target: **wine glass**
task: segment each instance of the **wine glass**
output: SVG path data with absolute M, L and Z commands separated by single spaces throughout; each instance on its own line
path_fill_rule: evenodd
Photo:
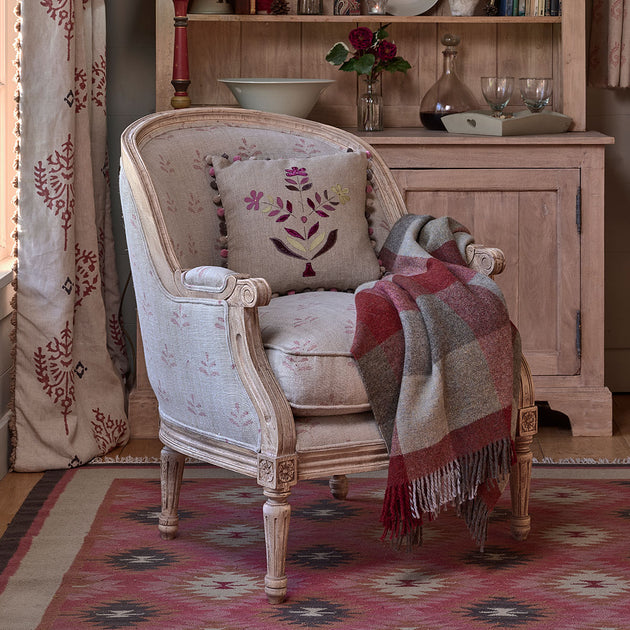
M 514 85 L 514 77 L 481 77 L 481 89 L 485 100 L 493 112 L 493 117 L 501 117 L 504 109 L 511 97 Z
M 535 113 L 541 112 L 548 103 L 552 95 L 553 85 L 552 79 L 546 78 L 520 78 L 519 81 L 521 96 L 523 100 L 530 112 Z

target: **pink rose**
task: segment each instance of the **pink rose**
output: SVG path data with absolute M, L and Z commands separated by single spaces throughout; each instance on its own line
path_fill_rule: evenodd
M 373 33 L 368 27 L 360 27 L 350 31 L 348 38 L 351 45 L 358 51 L 369 49 L 372 43 Z

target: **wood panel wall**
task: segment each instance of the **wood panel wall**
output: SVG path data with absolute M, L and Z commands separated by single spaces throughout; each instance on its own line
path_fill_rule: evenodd
M 429 14 L 392 23 L 387 30 L 401 53 L 413 66 L 407 74 L 384 75 L 382 90 L 384 99 L 386 127 L 419 127 L 419 105 L 423 96 L 442 73 L 443 63 L 441 37 L 449 31 L 461 37 L 457 62 L 457 73 L 478 98 L 480 107 L 484 106 L 478 80 L 482 75 L 547 76 L 554 77 L 554 91 L 551 108 L 572 116 L 575 122 L 573 130 L 585 130 L 585 60 L 586 48 L 584 0 L 564 0 L 562 22 L 513 18 L 491 19 L 443 17 L 449 3 L 441 0 Z M 295 21 L 275 21 L 272 16 L 266 21 L 239 20 L 237 16 L 228 16 L 228 20 L 190 15 L 188 30 L 191 85 L 188 91 L 194 105 L 237 105 L 234 96 L 216 79 L 231 77 L 302 77 L 335 79 L 336 83 L 325 91 L 310 117 L 336 126 L 351 127 L 355 125 L 357 91 L 362 87 L 355 73 L 343 73 L 325 61 L 326 52 L 337 41 L 346 40 L 348 33 L 354 26 L 365 25 L 375 29 L 376 23 L 340 22 L 332 14 L 311 22 L 302 20 L 302 16 L 292 16 Z M 173 0 L 157 0 L 157 110 L 169 109 L 173 90 L 170 84 L 173 52 Z M 520 98 L 516 93 L 508 110 L 523 108 Z M 332 0 L 325 0 L 326 10 L 332 12 Z

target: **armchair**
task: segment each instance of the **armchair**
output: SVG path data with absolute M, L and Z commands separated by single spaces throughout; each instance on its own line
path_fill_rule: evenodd
M 165 539 L 177 536 L 177 510 L 185 456 L 189 456 L 255 478 L 266 498 L 263 510 L 267 559 L 266 592 L 270 603 L 282 602 L 286 594 L 285 560 L 290 510 L 288 499 L 293 485 L 304 479 L 329 478 L 332 495 L 342 500 L 348 492 L 347 474 L 380 470 L 388 467 L 388 450 L 377 426 L 350 351 L 354 330 L 354 296 L 348 291 L 314 291 L 275 296 L 266 280 L 225 268 L 225 231 L 217 187 L 210 176 L 207 156 L 279 158 L 313 156 L 335 156 L 349 151 L 369 154 L 371 235 L 378 251 L 393 224 L 406 213 L 403 200 L 386 165 L 364 140 L 341 130 L 307 120 L 230 108 L 193 108 L 149 115 L 128 127 L 122 137 L 120 190 L 148 376 L 158 401 L 160 417 L 162 503 L 159 530 Z M 515 435 L 516 460 L 510 476 L 512 499 L 512 534 L 521 541 L 529 533 L 528 499 L 532 457 L 530 447 L 537 423 L 531 375 L 523 358 Z M 469 265 L 489 276 L 501 272 L 504 262 L 501 251 L 472 244 L 465 248 Z

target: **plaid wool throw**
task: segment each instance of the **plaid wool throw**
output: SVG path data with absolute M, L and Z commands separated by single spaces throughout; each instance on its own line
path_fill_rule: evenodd
M 449 504 L 454 504 L 476 543 L 482 546 L 486 538 L 488 517 L 500 494 L 499 481 L 509 473 L 513 455 L 511 433 L 521 356 L 518 332 L 511 324 L 501 292 L 493 280 L 469 268 L 465 262 L 465 247 L 474 240 L 466 229 L 452 219 L 407 214 L 395 224 L 379 255 L 387 273 L 381 280 L 362 285 L 356 291 L 357 324 L 352 352 L 358 364 L 376 420 L 389 449 L 389 474 L 381 518 L 387 536 L 400 540 L 420 542 L 423 515 L 433 518 Z

